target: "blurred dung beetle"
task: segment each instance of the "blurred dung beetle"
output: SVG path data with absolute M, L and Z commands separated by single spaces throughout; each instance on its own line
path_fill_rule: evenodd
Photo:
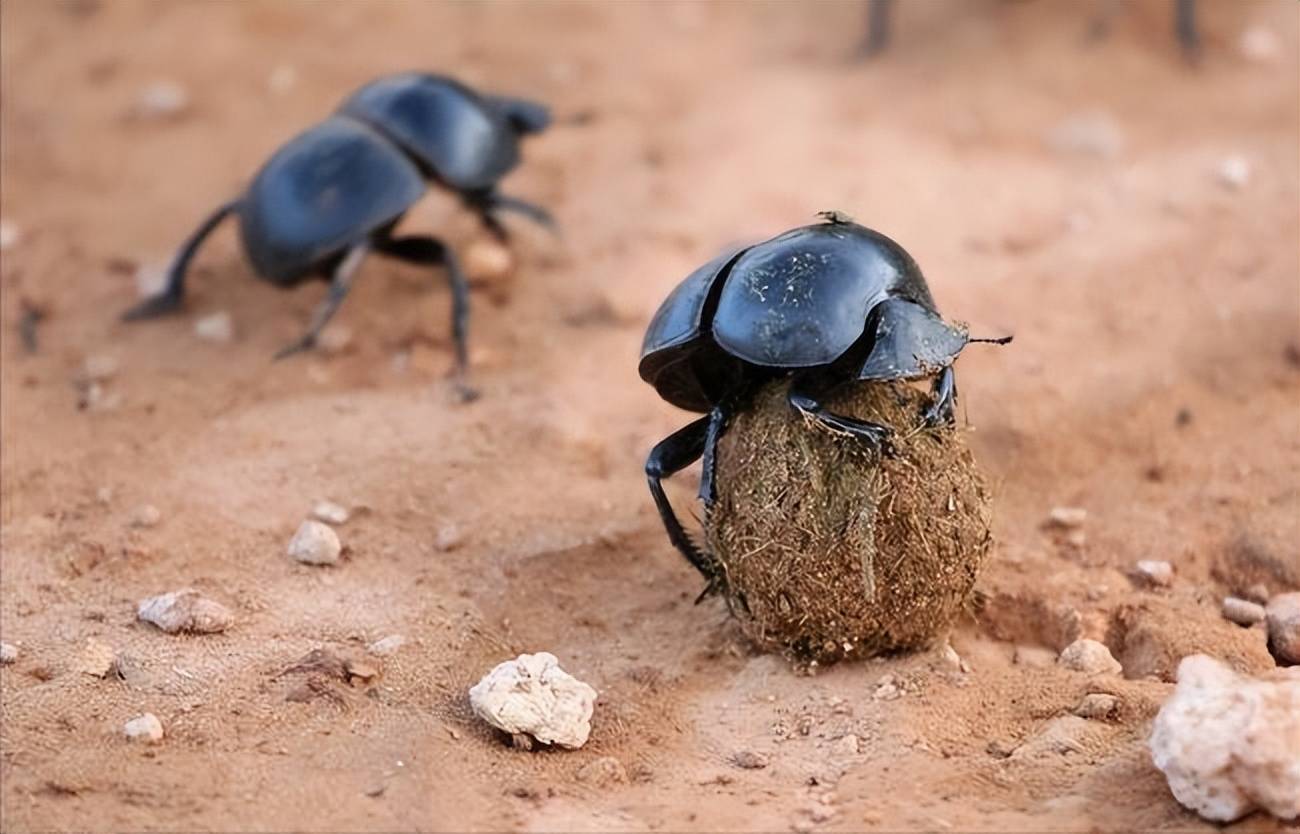
M 717 586 L 717 567 L 680 525 L 660 481 L 703 457 L 699 495 L 707 509 L 714 503 L 715 448 L 732 415 L 750 390 L 780 376 L 793 376 L 788 402 L 805 417 L 889 454 L 890 427 L 834 414 L 819 403 L 822 395 L 854 381 L 912 380 L 933 376 L 934 401 L 922 416 L 928 426 L 952 421 L 956 390 L 952 363 L 969 342 L 1007 343 L 1012 339 L 971 339 L 965 329 L 942 321 L 919 266 L 898 243 L 835 212 L 823 212 L 824 223 L 797 228 L 765 242 L 719 256 L 690 274 L 665 300 L 646 329 L 638 372 L 670 404 L 705 415 L 655 445 L 645 465 L 649 488 L 671 543 L 710 581 L 705 594 Z
M 890 26 L 894 0 L 867 0 L 868 26 L 866 36 L 859 51 L 861 57 L 868 57 L 882 51 L 890 42 Z M 1174 29 L 1185 55 L 1189 61 L 1196 61 L 1200 54 L 1201 42 L 1196 21 L 1196 0 L 1173 0 L 1174 10 Z
M 457 380 L 463 394 L 467 360 L 469 294 L 466 279 L 451 248 L 430 235 L 393 236 L 393 228 L 432 182 L 457 193 L 496 238 L 504 242 L 509 237 L 495 212 L 516 211 L 553 230 L 553 220 L 544 209 L 498 192 L 497 183 L 519 163 L 519 138 L 545 130 L 551 120 L 547 107 L 527 100 L 479 94 L 453 79 L 430 74 L 410 73 L 383 77 L 357 90 L 333 115 L 290 140 L 260 170 L 244 194 L 218 207 L 183 244 L 167 270 L 165 289 L 124 313 L 126 321 L 153 317 L 180 307 L 187 268 L 201 243 L 227 215 L 238 214 L 244 250 L 258 276 L 285 289 L 314 278 L 330 281 L 330 289 L 303 336 L 276 354 L 277 359 L 313 347 L 320 331 L 335 313 L 348 292 L 357 267 L 369 251 L 420 264 L 444 267 L 450 277 Z

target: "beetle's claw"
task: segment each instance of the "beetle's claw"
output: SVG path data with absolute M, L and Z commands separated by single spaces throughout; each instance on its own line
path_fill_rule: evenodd
M 181 297 L 177 295 L 164 292 L 147 298 L 124 312 L 121 316 L 122 321 L 135 321 L 158 317 L 178 310 L 181 305 Z
M 721 593 L 723 589 L 723 585 L 720 574 L 710 577 L 706 585 L 694 601 L 693 605 L 698 605 L 710 597 Z
M 301 352 L 304 352 L 315 347 L 316 341 L 314 337 L 309 336 L 288 345 L 277 352 L 273 356 L 273 361 L 279 361 Z

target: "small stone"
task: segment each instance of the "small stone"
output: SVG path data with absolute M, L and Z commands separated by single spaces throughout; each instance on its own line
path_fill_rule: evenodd
M 16 662 L 19 656 L 19 650 L 15 645 L 5 642 L 0 642 L 0 664 L 7 665 Z
M 513 736 L 531 737 L 544 744 L 553 744 L 570 749 L 580 748 L 587 741 L 597 693 L 593 688 L 568 674 L 559 665 L 554 655 L 544 652 L 525 654 L 498 665 L 469 690 L 470 704 L 475 714 L 494 727 Z
M 1238 43 L 1239 51 L 1245 59 L 1258 63 L 1271 63 L 1278 57 L 1281 47 L 1278 37 L 1273 31 L 1265 27 L 1256 25 L 1250 27 L 1243 31 Z
M 168 119 L 180 116 L 189 108 L 189 97 L 185 89 L 175 81 L 161 80 L 152 83 L 143 88 L 137 96 L 135 110 L 137 116 L 149 119 Z
M 18 226 L 9 220 L 0 220 L 0 251 L 8 250 L 17 244 L 21 238 L 21 236 Z
M 860 751 L 860 741 L 857 735 L 851 733 L 843 736 L 832 745 L 832 752 L 839 756 L 845 757 L 849 757 L 858 755 Z
M 512 274 L 515 264 L 514 257 L 509 248 L 495 241 L 480 239 L 471 243 L 467 248 L 463 257 L 465 275 L 471 282 L 489 284 L 497 283 L 507 278 Z
M 129 741 L 151 744 L 156 744 L 162 740 L 164 733 L 162 725 L 158 718 L 153 713 L 147 713 L 126 722 L 123 729 L 126 737 Z
M 387 656 L 393 654 L 401 648 L 406 643 L 406 639 L 403 635 L 397 634 L 392 634 L 370 644 L 367 648 L 370 653 L 379 656 Z
M 1099 720 L 1113 717 L 1118 710 L 1119 700 L 1116 696 L 1105 693 L 1090 693 L 1085 696 L 1077 707 L 1073 710 L 1073 714 L 1083 718 Z
M 885 675 L 879 682 L 873 692 L 872 699 L 879 700 L 894 700 L 898 698 L 902 695 L 902 691 L 895 681 L 895 678 L 891 675 Z
M 340 505 L 326 500 L 316 502 L 312 512 L 313 516 L 320 521 L 335 525 L 341 525 L 347 522 L 350 517 L 349 511 Z
M 1248 159 L 1243 156 L 1235 154 L 1224 158 L 1219 164 L 1216 170 L 1217 178 L 1222 185 L 1232 190 L 1240 190 L 1248 184 L 1252 173 L 1252 167 Z
M 1083 508 L 1069 507 L 1054 507 L 1048 514 L 1047 522 L 1048 526 L 1066 529 L 1073 529 L 1081 527 L 1087 520 L 1087 510 Z
M 113 647 L 91 636 L 86 642 L 78 656 L 76 663 L 77 670 L 85 674 L 100 678 L 106 678 L 115 666 L 116 651 Z
M 105 382 L 117 374 L 120 366 L 116 358 L 112 356 L 99 354 L 86 357 L 83 363 L 81 378 L 88 382 Z
M 167 633 L 218 633 L 227 629 L 234 622 L 234 615 L 227 607 L 191 588 L 187 588 L 146 599 L 139 603 L 137 614 L 139 620 L 150 623 Z
M 598 786 L 605 786 L 626 783 L 628 778 L 625 768 L 618 759 L 610 756 L 602 756 L 582 766 L 576 773 L 578 781 Z
M 295 67 L 288 65 L 279 65 L 272 70 L 267 80 L 268 91 L 275 95 L 284 95 L 288 93 L 296 86 L 298 77 Z
M 108 486 L 102 486 L 97 489 L 96 494 L 96 498 L 97 502 L 104 505 L 108 505 L 112 503 L 114 494 L 113 488 Z
M 287 552 L 290 557 L 302 563 L 316 565 L 331 565 L 337 562 L 341 553 L 341 544 L 337 535 L 332 528 L 318 521 L 312 520 L 304 520 L 288 545 Z
M 317 339 L 316 348 L 325 355 L 334 356 L 344 354 L 353 344 L 353 331 L 345 325 L 339 324 L 331 324 L 322 330 Z
M 746 750 L 737 752 L 730 758 L 734 765 L 742 769 L 762 769 L 767 767 L 769 763 L 767 758 L 761 754 L 753 751 Z
M 1047 135 L 1046 143 L 1057 152 L 1109 159 L 1118 156 L 1124 148 L 1123 132 L 1115 119 L 1106 113 L 1093 112 L 1074 114 L 1056 125 Z
M 1268 587 L 1262 583 L 1256 583 L 1246 588 L 1242 593 L 1242 597 L 1247 600 L 1265 606 L 1271 597 Z
M 135 270 L 135 283 L 137 294 L 141 299 L 154 297 L 164 290 L 168 282 L 167 267 L 156 264 L 143 264 Z
M 440 526 L 435 536 L 434 546 L 437 551 L 444 552 L 454 550 L 462 544 L 463 539 L 459 528 L 453 524 L 445 524 Z
M 1230 596 L 1223 599 L 1222 606 L 1222 613 L 1225 619 L 1242 626 L 1249 627 L 1265 620 L 1266 612 L 1264 606 L 1248 600 Z
M 223 344 L 229 344 L 234 339 L 234 328 L 232 316 L 228 311 L 220 311 L 198 318 L 193 325 L 196 337 L 206 341 Z
M 1174 797 L 1184 806 L 1211 820 L 1229 823 L 1260 807 L 1283 820 L 1300 819 L 1300 669 L 1277 670 L 1265 678 L 1250 678 L 1203 654 L 1184 658 L 1177 669 L 1177 688 L 1156 716 L 1149 745 L 1155 765 L 1164 773 Z
M 1266 616 L 1268 632 L 1268 649 L 1280 666 L 1300 665 L 1300 591 L 1274 596 L 1266 607 Z
M 1143 582 L 1149 585 L 1159 587 L 1168 587 L 1173 583 L 1174 571 L 1172 566 L 1168 561 L 1150 560 L 1139 560 L 1135 566 L 1136 573 Z
M 1112 655 L 1106 645 L 1094 640 L 1084 638 L 1075 641 L 1062 650 L 1057 662 L 1065 668 L 1091 675 L 1100 674 L 1119 674 L 1122 670 L 1122 666 Z
M 149 504 L 144 504 L 135 508 L 131 513 L 130 526 L 140 528 L 151 528 L 156 526 L 161 522 L 162 516 L 160 511 L 156 506 Z

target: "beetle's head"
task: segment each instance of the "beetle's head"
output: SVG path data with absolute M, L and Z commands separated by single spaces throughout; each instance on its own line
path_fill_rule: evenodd
M 505 117 L 508 123 L 519 136 L 542 132 L 551 124 L 551 116 L 549 108 L 542 104 L 524 99 L 501 97 L 491 97 L 490 101 Z

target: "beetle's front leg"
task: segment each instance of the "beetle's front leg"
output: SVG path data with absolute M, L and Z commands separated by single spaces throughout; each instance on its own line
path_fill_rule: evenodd
M 923 414 L 923 423 L 928 427 L 934 427 L 943 424 L 952 425 L 955 421 L 954 413 L 956 397 L 955 372 L 951 366 L 946 366 L 933 383 L 932 390 L 934 401 L 931 405 Z

